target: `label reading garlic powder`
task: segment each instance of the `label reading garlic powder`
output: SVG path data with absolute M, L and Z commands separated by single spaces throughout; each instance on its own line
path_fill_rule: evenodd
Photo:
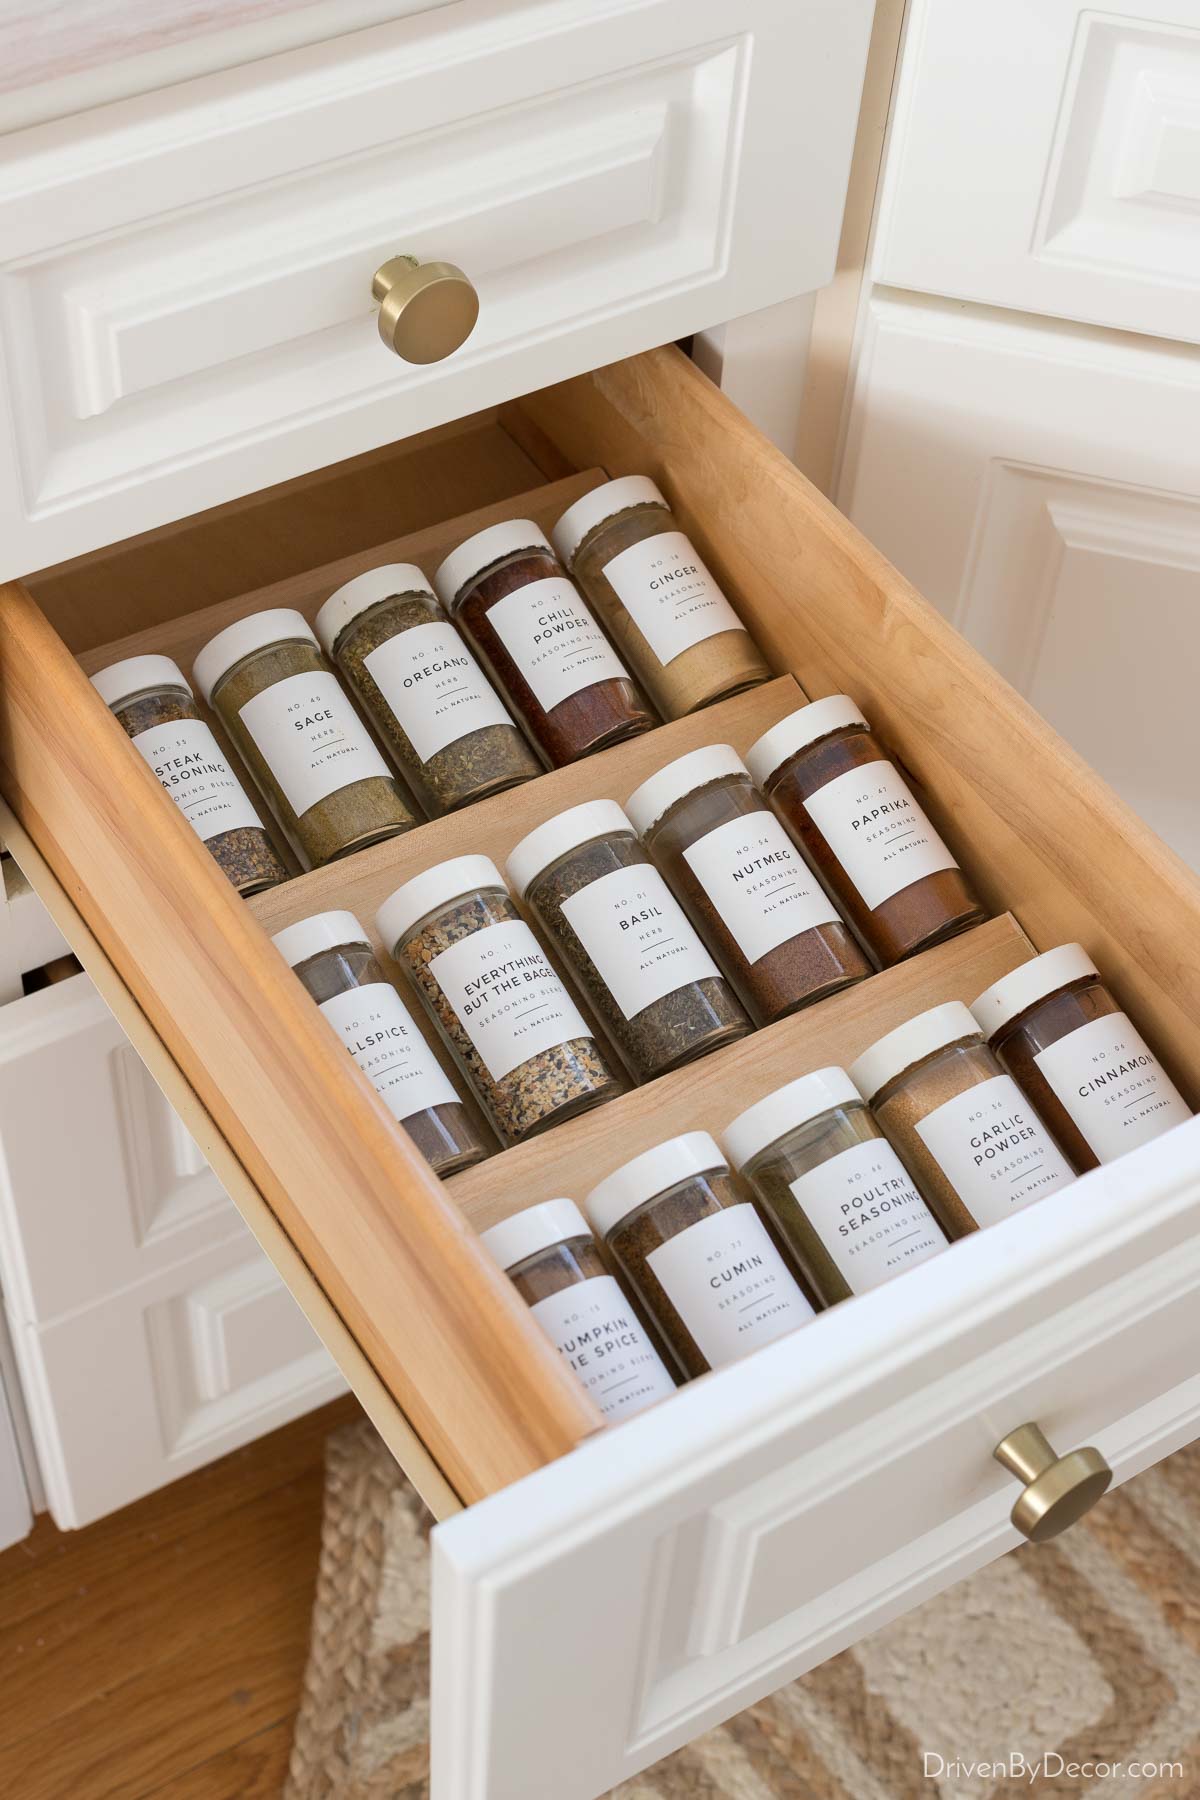
M 131 740 L 167 792 L 204 842 L 233 829 L 262 829 L 261 823 L 221 750 L 210 728 L 200 720 L 182 719 L 138 733 Z
M 709 1365 L 714 1369 L 732 1362 L 807 1322 L 815 1315 L 781 1259 L 754 1207 L 743 1202 L 710 1215 L 651 1251 L 646 1260 Z
M 754 963 L 785 942 L 820 925 L 840 923 L 840 917 L 776 817 L 765 811 L 729 821 L 713 830 L 684 850 L 683 856 L 748 962 Z
M 686 535 L 675 530 L 648 538 L 615 556 L 604 567 L 604 575 L 660 663 L 665 665 L 700 641 L 725 631 L 745 629 Z
M 614 1277 L 604 1274 L 562 1289 L 533 1304 L 531 1312 L 606 1417 L 615 1420 L 631 1416 L 675 1391 L 675 1385 Z
M 239 716 L 295 815 L 299 817 L 330 794 L 360 780 L 376 777 L 389 778 L 391 773 L 333 673 L 316 671 L 286 677 L 257 694 L 240 708 Z
M 493 604 L 486 616 L 544 712 L 548 712 L 578 692 L 604 680 L 629 678 L 625 669 L 574 585 L 564 577 L 550 577 L 525 585 Z
M 435 1106 L 459 1104 L 458 1096 L 394 989 L 386 982 L 371 982 L 319 1002 L 321 1010 L 398 1122 Z
M 932 874 L 958 866 L 894 765 L 880 760 L 849 770 L 807 797 L 803 805 L 868 907 L 874 910 L 900 890 Z
M 650 1005 L 687 984 L 720 976 L 717 968 L 658 871 L 648 864 L 611 871 L 564 900 L 561 910 L 626 1019 L 631 1019 Z
M 853 1293 L 863 1293 L 946 1248 L 946 1239 L 890 1144 L 878 1139 L 856 1145 L 832 1157 L 790 1183 L 791 1191 Z
M 398 633 L 362 658 L 365 666 L 423 764 L 458 739 L 490 726 L 511 726 L 511 719 L 474 658 L 451 624 L 433 621 Z
M 1128 1017 L 1121 1012 L 1096 1018 L 1035 1055 L 1036 1065 L 1100 1163 L 1108 1162 L 1191 1117 L 1190 1109 Z
M 1075 1175 L 1029 1104 L 1009 1075 L 997 1075 L 961 1093 L 916 1122 L 915 1129 L 972 1216 L 981 1227 L 995 1223 L 1072 1181 Z
M 429 968 L 494 1081 L 498 1082 L 530 1058 L 574 1039 L 592 1039 L 589 1029 L 529 928 L 522 920 L 488 925 L 431 958 Z

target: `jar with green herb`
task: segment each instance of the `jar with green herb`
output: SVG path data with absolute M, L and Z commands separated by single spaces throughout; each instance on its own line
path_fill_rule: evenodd
M 615 801 L 601 800 L 581 804 L 551 818 L 521 840 L 507 859 L 508 878 L 563 956 L 637 1081 L 645 1081 L 741 1038 L 751 1027 L 749 1018 L 634 832 L 632 824 Z
M 92 682 L 162 786 L 239 893 L 248 897 L 287 879 L 288 871 L 208 724 L 202 720 L 187 679 L 171 659 L 156 654 L 125 659 L 93 675 Z
M 312 868 L 407 830 L 417 823 L 384 759 L 320 651 L 316 636 L 299 611 L 272 609 L 238 620 L 211 639 L 197 657 L 193 673 L 207 704 L 214 708 L 273 813 L 306 868 Z
M 489 1152 L 467 1110 L 381 966 L 364 929 L 353 912 L 329 911 L 299 920 L 273 936 L 272 940 L 394 1117 L 438 1176 L 446 1178 L 483 1160 Z
M 486 857 L 468 854 L 437 865 L 409 880 L 383 903 L 376 916 L 380 936 L 413 981 L 425 1007 L 503 1142 L 512 1145 L 617 1095 L 622 1085 L 528 924 L 522 918 L 494 864 Z
M 721 1135 L 731 1163 L 748 1183 L 812 1292 L 827 1306 L 878 1286 L 945 1249 L 947 1240 L 904 1166 L 874 1120 L 857 1088 L 842 1068 L 828 1067 L 788 1083 L 739 1114 Z
M 793 1277 L 746 1192 L 732 1174 L 714 1138 L 700 1130 L 675 1137 L 648 1150 L 617 1169 L 588 1194 L 584 1203 L 590 1222 L 685 1377 L 693 1377 L 735 1361 L 810 1321 L 815 1311 Z
M 520 733 L 468 646 L 445 615 L 421 569 L 401 564 L 370 569 L 337 588 L 317 613 L 316 629 L 327 654 L 359 698 L 428 817 L 435 818 L 530 779 L 541 772 L 541 764 Z

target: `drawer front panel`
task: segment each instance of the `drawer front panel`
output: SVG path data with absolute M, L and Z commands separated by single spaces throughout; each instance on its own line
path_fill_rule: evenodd
M 444 19 L 412 21 L 332 48 L 322 62 L 300 53 L 78 120 L 68 136 L 40 129 L 17 138 L 0 168 L 0 339 L 12 411 L 13 467 L 6 479 L 5 574 L 16 574 L 503 399 L 584 367 L 822 284 L 832 267 L 871 6 L 864 0 L 759 0 L 738 10 L 736 30 L 720 0 L 624 0 L 601 17 L 579 0 L 507 8 L 471 0 Z M 481 292 L 481 319 L 468 344 L 444 365 L 406 367 L 378 341 L 370 292 L 373 270 L 399 252 L 461 265 Z M 787 165 L 801 211 L 777 231 L 775 169 Z

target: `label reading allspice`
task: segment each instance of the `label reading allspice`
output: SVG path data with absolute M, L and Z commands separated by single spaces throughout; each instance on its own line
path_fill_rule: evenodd
M 398 1122 L 435 1106 L 459 1104 L 458 1095 L 395 991 L 387 982 L 373 982 L 348 990 L 319 1003 L 320 1009 Z

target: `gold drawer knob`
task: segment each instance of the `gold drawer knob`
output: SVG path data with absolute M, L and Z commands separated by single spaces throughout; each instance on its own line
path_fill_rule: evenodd
M 461 346 L 471 334 L 479 314 L 478 294 L 462 270 L 444 261 L 419 264 L 415 258 L 403 255 L 389 259 L 374 274 L 371 293 L 380 304 L 378 327 L 382 341 L 402 359 L 413 364 L 428 364 L 444 359 Z
M 1056 1537 L 1083 1516 L 1103 1495 L 1112 1481 L 1112 1470 L 1098 1449 L 1088 1446 L 1058 1457 L 1037 1423 L 1025 1423 L 1003 1439 L 994 1450 L 995 1459 L 1026 1485 L 1011 1512 L 1011 1523 L 1031 1541 L 1040 1542 Z

